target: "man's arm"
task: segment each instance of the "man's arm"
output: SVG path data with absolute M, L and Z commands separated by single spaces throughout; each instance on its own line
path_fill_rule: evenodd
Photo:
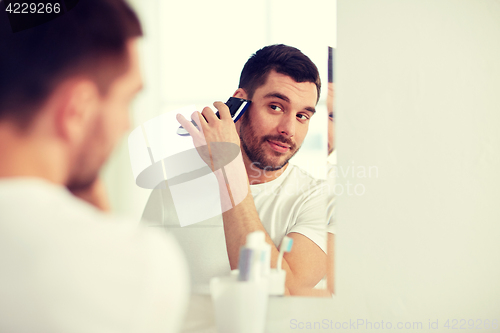
M 232 197 L 231 201 L 236 203 L 240 201 L 233 199 L 242 193 L 246 194 L 242 201 L 223 213 L 223 221 L 227 251 L 231 269 L 237 269 L 240 249 L 246 242 L 246 236 L 250 233 L 256 231 L 263 231 L 266 236 L 266 240 L 271 246 L 271 267 L 275 268 L 279 252 L 264 227 L 260 219 L 249 187 L 248 178 L 241 155 L 239 155 L 234 162 L 224 168 L 225 177 L 221 170 L 215 171 L 221 190 L 221 199 L 229 192 Z M 286 279 L 285 290 L 286 294 L 292 294 L 303 293 L 304 289 L 312 289 L 326 273 L 326 255 L 320 247 L 304 235 L 292 232 L 288 235 L 295 241 L 291 252 L 284 255 L 282 267 L 286 272 Z M 239 145 L 240 141 L 227 107 L 221 101 L 213 104 L 219 111 L 221 118 L 217 118 L 208 107 L 203 110 L 204 118 L 199 115 L 193 117 L 195 121 L 202 130 L 198 131 L 192 124 L 181 116 L 177 117 L 182 126 L 189 131 L 196 146 L 208 145 L 212 142 L 230 142 Z M 204 161 L 210 166 L 216 164 L 212 161 Z M 209 156 L 213 159 L 218 156 Z M 224 179 L 228 179 L 228 185 Z
M 285 284 L 286 294 L 304 294 L 306 289 L 312 289 L 321 279 L 326 273 L 326 255 L 320 247 L 309 238 L 299 233 L 292 232 L 287 235 L 293 239 L 293 244 L 292 251 L 285 253 L 282 264 L 283 268 L 286 272 L 286 282 Z M 264 227 L 258 215 L 253 199 L 252 194 L 249 192 L 246 198 L 234 208 L 223 213 L 223 220 L 226 244 L 231 269 L 236 269 L 238 265 L 240 247 L 246 244 L 246 236 L 250 233 L 256 231 L 263 231 L 266 236 L 266 240 L 271 246 L 271 267 L 276 268 L 279 251 L 271 239 Z

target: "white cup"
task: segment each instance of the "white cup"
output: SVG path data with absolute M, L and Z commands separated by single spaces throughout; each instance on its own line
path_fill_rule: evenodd
M 256 281 L 238 281 L 236 276 L 232 276 L 212 278 L 210 282 L 210 288 L 215 311 L 215 315 L 218 333 L 263 333 L 265 329 L 265 322 L 267 310 L 268 298 L 268 279 L 263 279 Z

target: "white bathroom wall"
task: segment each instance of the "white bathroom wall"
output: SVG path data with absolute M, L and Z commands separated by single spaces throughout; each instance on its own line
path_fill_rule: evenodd
M 338 28 L 336 94 L 338 168 L 347 172 L 338 181 L 341 185 L 362 184 L 365 191 L 362 195 L 343 195 L 339 197 L 337 212 L 338 223 L 336 301 L 340 310 L 329 319 L 364 320 L 391 322 L 394 330 L 397 322 L 423 322 L 423 329 L 405 327 L 407 331 L 446 331 L 461 328 L 469 332 L 493 332 L 492 320 L 500 325 L 500 20 L 500 0 L 469 1 L 463 0 L 338 0 Z M 360 171 L 376 167 L 371 175 Z

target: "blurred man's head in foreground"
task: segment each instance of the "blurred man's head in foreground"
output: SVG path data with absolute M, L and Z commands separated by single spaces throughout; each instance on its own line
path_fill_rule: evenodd
M 129 127 L 128 106 L 142 85 L 139 69 L 136 39 L 142 35 L 141 25 L 134 11 L 122 0 L 85 0 L 78 3 L 74 8 L 58 18 L 33 28 L 13 33 L 5 16 L 0 18 L 0 127 L 13 146 L 21 147 L 21 143 L 37 143 L 47 154 L 41 158 L 51 159 L 60 165 L 65 176 L 62 182 L 70 188 L 82 188 L 92 183 L 116 143 Z

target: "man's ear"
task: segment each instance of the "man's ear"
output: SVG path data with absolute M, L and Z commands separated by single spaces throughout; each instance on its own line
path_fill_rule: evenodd
M 86 135 L 92 120 L 98 112 L 100 100 L 100 94 L 98 88 L 94 82 L 86 79 L 77 79 L 63 84 L 57 92 L 55 98 L 57 107 L 55 117 L 57 133 L 62 138 L 70 143 L 77 143 L 82 141 Z
M 234 97 L 244 99 L 248 99 L 248 95 L 244 89 L 242 88 L 238 88 L 234 93 L 232 97 Z M 240 120 L 235 123 L 236 129 L 239 134 L 240 132 L 241 124 L 244 118 L 246 118 L 248 115 L 248 111 L 242 115 L 242 116 Z
M 232 97 L 235 97 L 244 99 L 248 99 L 248 96 L 246 92 L 243 88 L 238 88 L 234 93 Z

